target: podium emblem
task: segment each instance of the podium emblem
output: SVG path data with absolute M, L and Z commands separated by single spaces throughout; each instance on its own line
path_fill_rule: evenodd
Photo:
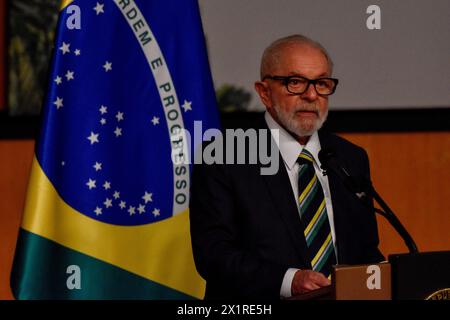
M 433 293 L 426 298 L 426 300 L 450 300 L 450 288 L 446 288 L 437 291 Z

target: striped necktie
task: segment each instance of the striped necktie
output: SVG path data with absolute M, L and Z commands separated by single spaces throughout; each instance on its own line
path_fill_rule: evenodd
M 299 176 L 299 193 L 300 215 L 304 229 L 304 234 L 311 258 L 311 264 L 312 270 L 323 273 L 327 278 L 331 273 L 332 265 L 336 263 L 334 248 L 329 221 L 326 206 L 323 190 L 315 172 L 313 164 L 314 160 L 311 154 L 304 148 L 297 161 L 300 165 Z

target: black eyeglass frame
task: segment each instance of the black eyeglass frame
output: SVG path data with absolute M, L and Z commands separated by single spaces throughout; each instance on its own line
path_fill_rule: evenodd
M 335 78 L 325 77 L 314 79 L 309 79 L 305 77 L 299 76 L 275 76 L 267 75 L 263 77 L 262 81 L 269 79 L 281 81 L 285 86 L 288 92 L 292 94 L 299 95 L 300 95 L 304 93 L 308 90 L 310 85 L 313 84 L 316 91 L 318 95 L 324 96 L 328 96 L 334 94 L 336 90 L 339 80 Z M 293 92 L 289 90 L 289 86 L 288 85 L 291 78 L 300 78 L 306 80 L 308 83 L 304 91 L 299 93 L 300 92 Z M 334 87 L 331 93 L 327 94 L 323 94 L 319 93 L 316 87 L 316 83 L 321 80 L 325 80 L 323 79 L 332 80 L 334 84 Z

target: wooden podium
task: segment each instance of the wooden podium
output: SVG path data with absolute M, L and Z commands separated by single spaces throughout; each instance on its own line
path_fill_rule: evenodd
M 427 299 L 440 300 L 450 300 L 450 251 L 435 252 L 399 254 L 389 255 L 389 262 L 369 265 L 340 265 L 334 266 L 332 276 L 332 285 L 300 295 L 291 298 L 290 300 L 411 300 L 423 300 Z

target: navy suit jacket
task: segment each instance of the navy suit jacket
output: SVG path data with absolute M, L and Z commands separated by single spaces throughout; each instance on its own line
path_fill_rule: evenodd
M 261 164 L 236 164 L 194 165 L 191 188 L 190 211 L 191 234 L 195 264 L 199 273 L 207 281 L 205 299 L 279 299 L 282 280 L 288 268 L 311 269 L 311 258 L 308 252 L 302 225 L 287 172 L 280 154 L 278 150 L 279 170 L 275 175 L 260 175 Z M 328 175 L 332 202 L 339 264 L 359 264 L 380 262 L 385 259 L 378 249 L 378 234 L 372 200 L 365 204 L 348 191 L 339 178 L 329 173 Z M 334 150 L 341 163 L 355 176 L 370 178 L 368 157 L 363 149 L 335 135 L 319 131 L 320 147 Z M 267 128 L 266 124 L 261 122 L 260 127 Z

